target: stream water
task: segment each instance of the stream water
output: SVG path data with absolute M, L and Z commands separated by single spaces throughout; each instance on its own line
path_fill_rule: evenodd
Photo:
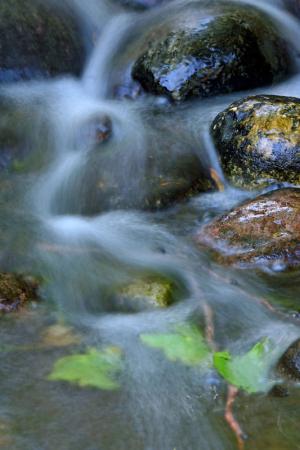
M 168 361 L 159 351 L 143 346 L 139 337 L 142 333 L 166 332 L 175 325 L 190 321 L 204 324 L 204 303 L 212 310 L 217 346 L 235 353 L 243 353 L 267 335 L 277 346 L 270 363 L 270 370 L 280 355 L 300 334 L 300 327 L 288 312 L 294 310 L 299 298 L 299 277 L 268 273 L 264 275 L 220 267 L 193 244 L 193 236 L 203 223 L 256 194 L 235 189 L 225 181 L 207 129 L 215 115 L 234 100 L 248 94 L 242 93 L 188 103 L 175 111 L 162 101 L 142 97 L 134 101 L 112 99 L 112 68 L 134 52 L 134 41 L 149 24 L 160 20 L 175 3 L 144 13 L 125 12 L 107 2 L 68 0 L 69 6 L 79 10 L 87 27 L 96 28 L 99 36 L 80 80 L 65 78 L 42 82 L 30 82 L 1 88 L 1 95 L 24 117 L 26 139 L 33 155 L 24 170 L 1 174 L 0 189 L 0 261 L 3 269 L 39 274 L 46 282 L 42 290 L 44 301 L 22 316 L 1 319 L 0 345 L 14 346 L 14 351 L 0 352 L 0 448 L 6 450 L 228 450 L 236 448 L 236 440 L 224 419 L 226 384 L 211 371 L 203 374 L 197 369 Z M 91 214 L 94 199 L 87 187 L 89 180 L 101 175 L 102 167 L 113 172 L 120 181 L 120 197 L 138 205 L 142 195 L 145 160 L 149 146 L 161 146 L 166 138 L 166 130 L 187 145 L 197 148 L 197 155 L 206 166 L 214 168 L 225 187 L 224 191 L 197 195 L 187 202 L 156 212 L 142 212 L 137 208 L 114 208 L 111 204 Z M 58 320 L 72 326 L 82 338 L 82 346 L 102 347 L 108 345 L 121 347 L 126 362 L 120 390 L 110 392 L 51 382 L 47 378 L 56 360 L 69 352 L 63 347 L 43 348 L 39 344 L 43 331 Z M 286 399 L 264 394 L 249 395 L 241 393 L 235 403 L 235 414 L 248 437 L 245 448 L 289 450 L 300 448 L 300 391 L 295 385 Z M 109 309 L 107 294 L 110 287 L 146 274 L 165 276 L 179 286 L 180 300 L 166 309 L 127 314 Z M 300 29 L 298 21 L 281 8 L 280 1 L 249 2 L 262 8 L 278 22 L 282 33 L 300 53 Z M 100 166 L 95 169 L 94 148 L 88 133 L 81 131 L 88 122 L 101 117 L 110 117 L 113 133 L 103 151 L 98 147 Z M 300 96 L 300 72 L 281 84 L 252 92 Z M 161 116 L 164 124 L 161 129 L 151 125 L 152 111 Z M 261 301 L 261 297 L 278 303 L 278 312 L 270 311 Z M 183 123 L 188 132 L 175 134 L 174 124 Z M 283 298 L 287 309 L 280 303 Z

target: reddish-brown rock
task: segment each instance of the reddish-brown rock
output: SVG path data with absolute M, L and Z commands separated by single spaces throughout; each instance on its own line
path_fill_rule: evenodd
M 274 191 L 247 202 L 215 220 L 202 228 L 196 237 L 198 244 L 212 249 L 219 261 L 244 267 L 270 267 L 277 269 L 295 268 L 300 265 L 300 189 L 289 188 Z

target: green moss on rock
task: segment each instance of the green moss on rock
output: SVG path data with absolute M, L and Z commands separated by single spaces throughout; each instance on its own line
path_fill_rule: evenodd
M 177 19 L 166 35 L 159 33 L 157 37 L 153 35 L 147 49 L 135 62 L 132 72 L 133 78 L 140 82 L 145 90 L 154 94 L 165 95 L 177 101 L 182 101 L 189 97 L 204 97 L 263 86 L 283 78 L 292 69 L 286 45 L 279 36 L 275 26 L 267 15 L 250 6 L 211 2 L 207 4 L 191 4 L 179 11 Z
M 260 95 L 247 98 L 234 103 L 216 117 L 211 127 L 211 132 L 220 156 L 224 172 L 232 183 L 240 187 L 253 188 L 266 185 L 275 182 L 288 182 L 296 185 L 300 185 L 300 100 L 295 98 L 267 95 Z
M 2 0 L 0 4 L 0 82 L 24 80 L 68 73 L 79 75 L 82 69 L 84 56 L 83 44 L 76 21 L 64 10 L 36 0 Z
M 283 269 L 300 267 L 300 189 L 281 189 L 259 197 L 247 202 L 221 217 L 217 218 L 211 223 L 203 227 L 197 236 L 197 242 L 213 250 L 220 262 L 237 265 L 241 267 L 279 267 Z
M 174 286 L 169 280 L 157 277 L 145 277 L 132 282 L 121 287 L 115 295 L 113 300 L 115 309 L 120 311 L 129 312 L 136 312 L 144 310 L 160 308 L 165 308 L 171 305 L 174 301 Z

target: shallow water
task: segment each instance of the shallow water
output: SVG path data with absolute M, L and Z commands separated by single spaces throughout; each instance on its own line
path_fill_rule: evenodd
M 248 273 L 217 266 L 206 253 L 195 246 L 193 237 L 199 228 L 215 216 L 258 194 L 235 189 L 225 180 L 208 133 L 208 127 L 215 115 L 231 102 L 248 94 L 244 92 L 212 99 L 192 102 L 174 109 L 161 99 L 114 100 L 112 94 L 120 69 L 136 52 L 135 40 L 143 39 L 144 28 L 167 16 L 174 3 L 144 13 L 127 13 L 115 5 L 90 0 L 84 9 L 78 0 L 68 0 L 71 6 L 80 10 L 86 27 L 97 28 L 98 38 L 81 79 L 67 78 L 44 82 L 30 82 L 1 88 L 2 97 L 24 117 L 25 133 L 31 152 L 12 170 L 0 175 L 0 258 L 2 270 L 16 270 L 39 275 L 45 280 L 42 290 L 44 301 L 19 317 L 1 318 L 0 337 L 1 346 L 0 357 L 1 400 L 0 407 L 0 448 L 6 450 L 122 450 L 206 450 L 236 449 L 236 439 L 224 420 L 227 384 L 214 373 L 167 360 L 161 352 L 142 345 L 139 335 L 150 332 L 166 332 L 178 324 L 192 321 L 205 329 L 205 310 L 212 309 L 216 346 L 238 354 L 247 351 L 261 339 L 268 337 L 276 346 L 269 361 L 270 374 L 279 356 L 300 334 L 299 323 L 290 314 L 299 308 L 299 277 L 273 273 Z M 145 160 L 149 149 L 159 152 L 162 145 L 172 145 L 179 155 L 182 141 L 186 148 L 193 148 L 202 165 L 215 169 L 225 191 L 198 195 L 190 200 L 156 212 L 141 212 L 139 207 L 144 195 Z M 240 394 L 235 405 L 235 414 L 248 437 L 246 449 L 290 449 L 299 447 L 300 390 L 293 386 L 288 398 L 276 398 L 269 394 Z M 122 349 L 125 362 L 120 391 L 108 392 L 49 381 L 48 376 L 58 358 L 89 346 L 100 347 L 112 345 Z M 175 283 L 180 293 L 180 300 L 168 309 L 127 314 L 110 310 L 107 291 L 112 287 L 146 274 L 165 276 Z M 70 347 L 40 346 L 44 330 L 58 321 L 64 321 L 81 336 L 81 343 Z M 280 8 L 280 2 L 250 2 L 264 9 L 280 23 L 281 31 L 299 52 L 299 22 Z M 112 119 L 113 136 L 103 147 L 95 148 L 88 135 L 81 131 L 89 120 L 108 115 Z M 103 171 L 112 172 L 119 183 L 115 204 L 109 199 L 100 205 L 86 186 L 101 177 Z M 250 92 L 299 96 L 300 75 L 296 74 L 282 84 Z M 275 310 L 267 309 L 263 298 L 275 305 Z

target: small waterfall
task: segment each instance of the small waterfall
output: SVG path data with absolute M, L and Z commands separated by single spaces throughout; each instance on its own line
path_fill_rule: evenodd
M 133 22 L 132 16 L 129 14 L 123 14 L 114 18 L 106 25 L 99 38 L 90 60 L 88 63 L 83 76 L 82 82 L 84 90 L 89 94 L 96 96 L 100 98 L 105 98 L 107 91 L 108 82 L 111 75 L 111 62 L 118 49 L 118 48 L 126 36 Z

